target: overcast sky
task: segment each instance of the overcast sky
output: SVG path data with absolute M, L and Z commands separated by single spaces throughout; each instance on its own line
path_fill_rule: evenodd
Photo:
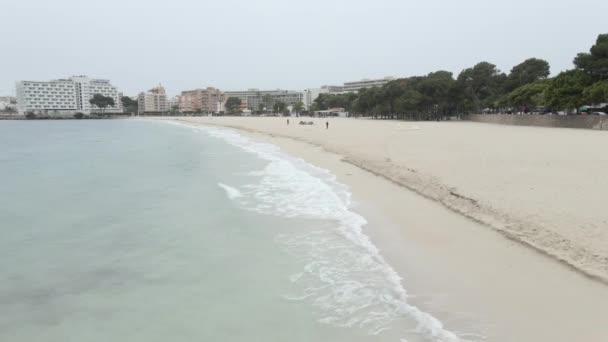
M 608 0 L 504 0 L 500 1 L 482 0 L 310 0 L 306 1 L 272 0 L 96 0 L 1 0 L 0 12 L 0 96 L 13 93 L 16 80 L 46 80 L 79 74 L 108 79 L 128 96 L 162 83 L 171 96 L 184 89 L 212 86 L 225 90 L 253 88 L 283 88 L 297 90 L 365 78 L 420 75 L 440 69 L 456 73 L 483 60 L 491 62 L 507 73 L 514 65 L 532 56 L 549 60 L 553 74 L 572 67 L 572 59 L 578 52 L 587 51 L 599 33 L 607 33 Z

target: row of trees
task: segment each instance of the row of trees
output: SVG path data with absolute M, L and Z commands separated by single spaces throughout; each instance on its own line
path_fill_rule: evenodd
M 107 107 L 111 107 L 115 106 L 115 102 L 113 98 L 108 96 L 105 96 L 101 94 L 95 94 L 89 101 L 91 105 L 95 105 L 101 110 L 102 115 Z M 127 96 L 124 96 L 120 99 L 123 106 L 125 113 L 138 113 L 138 101 L 134 100 Z
M 569 111 L 576 110 L 584 104 L 596 104 L 608 101 L 608 34 L 598 35 L 596 44 L 592 46 L 589 53 L 579 53 L 574 60 L 575 69 L 562 72 L 555 77 L 549 79 L 550 71 L 549 63 L 543 59 L 530 58 L 512 68 L 509 74 L 502 73 L 495 65 L 488 62 L 481 62 L 470 68 L 464 69 L 455 79 L 450 71 L 437 71 L 424 76 L 418 76 L 394 80 L 381 87 L 362 89 L 357 93 L 335 94 L 322 94 L 314 101 L 313 110 L 323 110 L 334 107 L 341 107 L 356 115 L 369 115 L 375 117 L 409 119 L 438 119 L 442 117 L 470 113 L 510 111 L 526 112 L 539 107 L 544 107 L 553 111 Z

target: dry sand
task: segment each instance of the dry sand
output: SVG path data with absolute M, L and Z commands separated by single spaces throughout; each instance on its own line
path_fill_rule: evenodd
M 367 232 L 388 260 L 404 278 L 404 285 L 412 295 L 412 302 L 441 319 L 449 329 L 469 334 L 471 341 L 608 341 L 608 286 L 582 275 L 592 275 L 601 280 L 607 280 L 608 213 L 602 210 L 602 195 L 608 194 L 608 183 L 602 175 L 607 169 L 608 157 L 598 152 L 608 141 L 606 132 L 560 129 L 515 127 L 463 122 L 421 123 L 342 119 L 331 119 L 329 131 L 318 118 L 315 126 L 294 126 L 295 117 L 287 128 L 285 118 L 180 118 L 194 124 L 212 124 L 245 130 L 255 138 L 279 145 L 289 153 L 330 170 L 351 187 L 360 204 L 356 207 L 370 222 Z M 564 262 L 582 271 L 576 272 L 564 266 Z

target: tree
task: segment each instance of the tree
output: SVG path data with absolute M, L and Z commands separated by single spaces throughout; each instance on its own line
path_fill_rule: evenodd
M 138 101 L 134 100 L 127 96 L 124 96 L 120 98 L 125 112 L 128 113 L 137 113 L 138 111 Z
M 403 114 L 401 117 L 406 118 L 420 119 L 421 117 L 420 109 L 424 100 L 424 95 L 417 90 L 413 87 L 409 87 L 396 99 L 395 103 L 395 107 L 396 111 Z
M 608 34 L 600 34 L 596 40 L 596 44 L 592 46 L 589 53 L 580 53 L 575 57 L 574 62 L 575 66 L 589 75 L 595 80 L 601 80 L 608 79 Z
M 101 113 L 103 114 L 105 110 L 105 108 L 109 106 L 114 107 L 115 103 L 114 99 L 111 97 L 107 97 L 101 94 L 94 94 L 94 96 L 89 100 L 90 104 L 97 107 L 101 109 Z
M 598 104 L 608 102 L 608 79 L 601 81 L 597 82 L 588 87 L 583 90 L 583 95 L 584 99 L 587 104 Z
M 509 74 L 505 83 L 505 90 L 509 92 L 527 84 L 546 79 L 550 73 L 550 67 L 548 62 L 544 60 L 535 58 L 530 58 L 512 68 L 510 74 Z
M 294 113 L 300 114 L 304 109 L 304 104 L 301 102 L 297 102 L 299 103 L 294 104 L 293 109 L 296 112 Z
M 278 101 L 274 104 L 273 109 L 275 113 L 284 113 L 285 109 L 286 111 L 287 106 L 284 102 L 280 101 Z
M 236 97 L 229 97 L 226 102 L 225 107 L 228 112 L 228 113 L 233 114 L 239 112 L 240 112 L 241 100 L 240 98 Z
M 332 95 L 324 93 L 321 93 L 314 101 L 314 109 L 317 110 L 327 110 L 329 107 L 328 103 L 328 98 L 332 96 Z
M 585 101 L 583 97 L 583 90 L 592 84 L 592 77 L 583 71 L 578 69 L 562 72 L 554 78 L 550 80 L 550 83 L 546 91 L 546 100 L 549 107 L 555 110 L 564 109 L 568 110 L 572 109 L 576 109 L 583 105 Z
M 272 95 L 268 94 L 266 94 L 262 96 L 262 102 L 265 108 L 267 109 L 273 107 L 273 99 Z
M 358 94 L 357 100 L 355 104 L 353 104 L 353 111 L 359 114 L 371 114 L 371 109 L 375 106 L 375 102 L 376 94 L 380 89 L 376 87 L 361 89 Z
M 481 62 L 470 68 L 463 70 L 459 75 L 457 79 L 457 85 L 463 96 L 463 109 L 468 110 L 472 110 L 478 112 L 482 109 L 487 108 L 494 108 L 496 102 L 502 93 L 502 87 L 504 82 L 507 78 L 505 74 L 500 72 L 495 65 L 487 62 Z
M 549 82 L 545 80 L 527 84 L 519 87 L 507 95 L 505 101 L 507 105 L 520 108 L 520 111 L 526 112 L 530 109 L 545 105 L 545 95 L 549 85 Z
M 451 103 L 450 92 L 455 82 L 452 73 L 447 71 L 439 71 L 428 74 L 426 77 L 419 78 L 417 84 L 415 84 L 417 91 L 423 95 L 422 101 L 418 109 L 422 112 L 426 112 L 430 117 L 439 118 L 449 114 L 454 105 Z
M 347 111 L 351 109 L 353 101 L 359 97 L 356 93 L 336 94 L 323 93 L 318 96 L 315 100 L 313 104 L 313 110 L 326 110 L 330 108 L 343 108 Z

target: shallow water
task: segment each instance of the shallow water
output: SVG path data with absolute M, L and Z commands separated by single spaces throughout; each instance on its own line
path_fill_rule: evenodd
M 275 146 L 253 142 L 233 131 L 215 128 L 195 128 L 167 122 L 130 120 L 46 121 L 0 122 L 0 174 L 3 195 L 0 200 L 0 341 L 105 341 L 113 339 L 139 341 L 459 341 L 457 336 L 428 314 L 409 304 L 401 280 L 362 231 L 366 219 L 350 210 L 350 192 L 328 172 L 284 154 Z

